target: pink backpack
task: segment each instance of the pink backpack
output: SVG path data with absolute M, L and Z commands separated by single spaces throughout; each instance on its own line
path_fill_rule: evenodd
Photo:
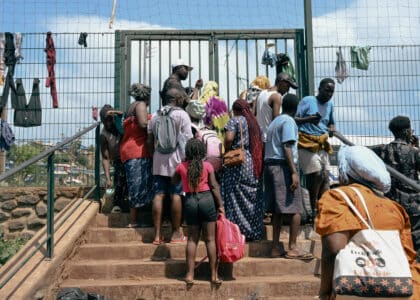
M 206 159 L 213 167 L 215 172 L 218 172 L 222 167 L 222 143 L 217 134 L 214 130 L 206 129 L 199 129 L 197 125 L 192 124 L 192 127 L 196 130 L 198 134 L 197 138 L 201 140 L 206 146 L 207 152 Z
M 225 218 L 224 214 L 219 214 L 216 224 L 216 244 L 218 256 L 220 261 L 223 262 L 232 263 L 244 257 L 245 251 L 245 237 L 240 231 L 239 227 Z

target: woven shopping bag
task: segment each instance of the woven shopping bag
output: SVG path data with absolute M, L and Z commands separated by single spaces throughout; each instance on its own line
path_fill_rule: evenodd
M 374 229 L 363 195 L 357 188 L 351 187 L 356 193 L 365 210 L 369 222 L 366 221 L 346 194 L 341 189 L 335 189 L 343 197 L 350 208 L 362 222 L 369 228 L 361 230 L 351 238 L 346 247 L 339 251 L 335 260 L 333 279 L 333 287 L 336 295 L 336 299 L 405 299 L 409 299 L 413 292 L 412 278 L 409 264 L 402 246 L 398 230 L 378 230 Z

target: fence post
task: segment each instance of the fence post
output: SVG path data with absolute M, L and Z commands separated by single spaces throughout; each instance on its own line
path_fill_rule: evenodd
M 99 122 L 95 130 L 95 146 L 96 144 L 95 151 L 95 184 L 96 186 L 94 196 L 95 201 L 99 201 L 100 199 L 100 124 Z
M 48 163 L 47 167 L 48 171 L 48 184 L 47 189 L 48 187 L 47 210 L 47 241 L 46 239 L 47 247 L 47 256 L 50 260 L 52 258 L 54 250 L 54 199 L 55 193 L 54 188 L 55 190 L 54 182 L 55 178 L 54 177 L 54 151 L 48 157 Z

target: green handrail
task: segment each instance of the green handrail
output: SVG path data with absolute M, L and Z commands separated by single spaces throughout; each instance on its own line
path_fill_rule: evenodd
M 48 192 L 47 205 L 47 221 L 46 238 L 32 251 L 30 255 L 13 270 L 4 281 L 0 283 L 0 289 L 8 283 L 8 282 L 19 270 L 39 249 L 45 242 L 47 247 L 46 255 L 48 259 L 52 259 L 54 252 L 54 196 L 55 192 L 54 175 L 54 152 L 95 128 L 95 186 L 87 193 L 90 194 L 94 191 L 94 199 L 99 202 L 100 196 L 100 150 L 98 146 L 99 145 L 100 131 L 100 122 L 95 122 L 95 123 L 70 137 L 65 139 L 54 146 L 50 147 L 37 155 L 14 168 L 7 171 L 0 175 L 0 182 L 8 178 L 27 167 L 46 157 L 47 157 L 48 182 L 47 185 Z M 57 229 L 61 227 L 64 222 L 78 206 L 58 224 Z

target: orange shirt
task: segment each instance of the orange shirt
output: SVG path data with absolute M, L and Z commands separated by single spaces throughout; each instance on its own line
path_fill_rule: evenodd
M 395 202 L 385 197 L 381 197 L 375 194 L 371 189 L 359 184 L 351 184 L 358 189 L 364 197 L 375 229 L 382 230 L 398 230 L 400 234 L 401 242 L 410 265 L 413 280 L 414 294 L 413 299 L 420 299 L 420 264 L 416 263 L 416 253 L 414 249 L 411 234 L 411 227 L 408 215 L 402 206 Z M 361 229 L 366 229 L 366 227 L 352 211 L 339 193 L 333 190 L 329 190 L 323 194 L 318 203 L 318 214 L 315 220 L 315 224 L 316 232 L 322 236 L 341 231 L 350 231 L 350 238 Z M 353 199 L 358 199 L 356 193 L 348 187 L 344 186 L 339 188 L 344 191 L 353 202 L 363 217 L 368 218 L 360 201 L 353 201 Z

